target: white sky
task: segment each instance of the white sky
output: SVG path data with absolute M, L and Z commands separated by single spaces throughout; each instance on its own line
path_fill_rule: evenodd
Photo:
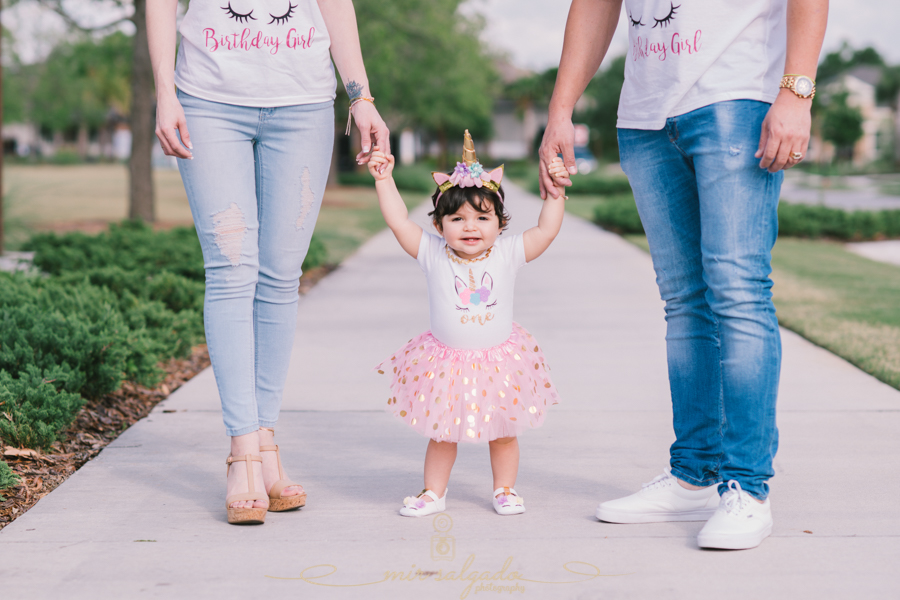
M 493 48 L 508 53 L 514 64 L 523 68 L 542 70 L 557 65 L 560 57 L 569 2 L 542 0 L 469 0 L 465 9 L 482 13 L 487 19 L 486 40 Z M 900 64 L 900 44 L 890 42 L 900 24 L 900 0 L 831 0 L 828 30 L 825 37 L 824 53 L 836 49 L 845 39 L 855 47 L 874 46 L 890 64 Z M 2 10 L 3 24 L 13 31 L 17 39 L 17 50 L 23 59 L 28 62 L 42 58 L 54 45 L 66 29 L 56 16 L 36 7 L 30 0 L 24 0 L 13 8 Z M 91 7 L 83 14 L 97 22 L 106 22 L 106 17 L 114 13 L 109 2 L 105 8 L 98 8 L 98 1 L 69 0 L 73 5 Z M 627 49 L 627 27 L 620 22 L 610 49 L 610 56 L 622 55 Z

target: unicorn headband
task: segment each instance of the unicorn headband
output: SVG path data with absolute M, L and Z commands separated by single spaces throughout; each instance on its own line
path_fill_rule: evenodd
M 457 186 L 462 188 L 471 187 L 484 187 L 494 192 L 498 192 L 503 175 L 503 165 L 489 172 L 484 171 L 483 167 L 477 160 L 473 140 L 468 130 L 465 130 L 464 139 L 464 147 L 462 156 L 463 162 L 458 162 L 452 174 L 448 174 L 441 172 L 432 172 L 432 176 L 439 189 L 439 194 L 435 202 L 435 207 L 443 193 L 452 187 Z

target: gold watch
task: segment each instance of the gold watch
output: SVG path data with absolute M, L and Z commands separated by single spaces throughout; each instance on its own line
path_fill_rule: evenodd
M 806 99 L 810 99 L 814 98 L 816 90 L 815 81 L 806 76 L 793 74 L 786 74 L 781 78 L 780 88 L 788 89 L 801 98 Z

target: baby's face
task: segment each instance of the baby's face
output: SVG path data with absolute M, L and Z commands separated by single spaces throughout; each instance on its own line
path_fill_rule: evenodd
M 450 247 L 462 258 L 474 258 L 492 246 L 495 242 L 500 233 L 499 218 L 495 211 L 491 202 L 485 202 L 482 208 L 489 208 L 488 212 L 480 212 L 472 207 L 469 203 L 465 203 L 457 212 L 443 217 L 440 226 L 441 232 Z

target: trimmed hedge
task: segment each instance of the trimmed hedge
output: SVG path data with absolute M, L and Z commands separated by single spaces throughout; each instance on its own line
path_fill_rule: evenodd
M 437 188 L 429 170 L 421 166 L 396 166 L 392 174 L 398 189 L 416 192 L 431 193 Z M 341 185 L 355 186 L 374 187 L 375 181 L 368 171 L 351 171 L 338 173 L 338 180 Z
M 781 202 L 778 209 L 779 225 L 779 237 L 828 238 L 849 241 L 864 241 L 900 237 L 900 210 L 864 211 L 848 211 L 820 206 L 793 204 Z M 644 232 L 633 198 L 625 199 L 606 199 L 595 207 L 594 222 L 607 229 L 622 234 L 643 234 Z
M 632 190 L 627 178 L 623 176 L 605 176 L 597 172 L 588 174 L 571 176 L 573 186 L 566 188 L 566 195 L 613 195 L 631 193 Z M 529 181 L 529 188 L 534 194 L 539 194 L 539 185 L 538 176 L 534 172 Z
M 201 246 L 193 229 L 181 228 L 157 233 L 139 222 L 124 222 L 95 237 L 82 234 L 37 234 L 24 247 L 35 252 L 34 264 L 43 274 L 0 273 L 0 442 L 32 448 L 48 448 L 75 417 L 85 401 L 116 391 L 126 379 L 153 388 L 164 375 L 158 364 L 168 358 L 188 356 L 193 346 L 204 341 L 202 313 L 205 282 Z M 325 245 L 314 236 L 303 268 L 310 269 L 326 261 Z

